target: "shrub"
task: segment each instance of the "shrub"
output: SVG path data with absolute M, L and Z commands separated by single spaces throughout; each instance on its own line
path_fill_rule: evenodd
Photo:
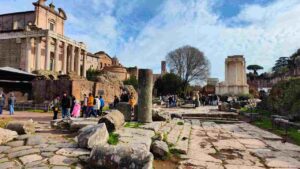
M 282 115 L 289 115 L 293 114 L 299 116 L 300 114 L 299 110 L 300 106 L 300 78 L 291 78 L 291 79 L 278 82 L 277 84 L 273 86 L 270 92 L 270 94 L 267 100 L 269 106 L 270 105 L 271 110 Z

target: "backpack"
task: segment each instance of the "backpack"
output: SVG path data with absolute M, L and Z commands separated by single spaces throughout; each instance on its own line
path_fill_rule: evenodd
M 96 98 L 94 98 L 93 105 L 96 105 L 97 101 Z

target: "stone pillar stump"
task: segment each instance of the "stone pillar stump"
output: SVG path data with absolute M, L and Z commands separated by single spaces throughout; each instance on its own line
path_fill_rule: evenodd
M 153 74 L 151 69 L 139 69 L 138 78 L 138 122 L 145 123 L 147 123 L 152 122 L 152 100 L 153 80 Z

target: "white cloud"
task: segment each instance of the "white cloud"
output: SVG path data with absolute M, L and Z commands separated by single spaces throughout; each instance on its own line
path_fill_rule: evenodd
M 249 24 L 238 27 L 229 26 L 214 13 L 212 11 L 213 2 L 208 0 L 198 1 L 192 1 L 168 0 L 165 3 L 160 13 L 150 21 L 136 38 L 125 44 L 123 49 L 119 53 L 122 62 L 126 65 L 136 65 L 143 67 L 156 68 L 156 72 L 158 72 L 159 65 L 169 51 L 186 44 L 194 46 L 203 51 L 211 62 L 212 71 L 212 76 L 224 78 L 224 60 L 228 55 L 243 54 L 246 58 L 247 64 L 259 64 L 263 66 L 267 69 L 271 67 L 279 56 L 288 56 L 298 48 L 300 48 L 300 16 L 300 4 L 299 0 L 279 0 L 267 6 L 251 5 L 244 6 L 239 14 L 229 22 L 245 22 Z

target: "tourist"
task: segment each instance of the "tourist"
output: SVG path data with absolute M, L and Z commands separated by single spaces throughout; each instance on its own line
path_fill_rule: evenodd
M 53 111 L 54 115 L 53 116 L 53 120 L 56 120 L 57 119 L 58 111 L 59 113 L 60 102 L 60 98 L 58 94 L 54 99 L 51 104 L 51 107 Z
M 101 116 L 103 111 L 103 109 L 105 105 L 105 104 L 104 100 L 102 96 L 101 95 L 99 101 L 100 99 L 100 109 L 99 116 Z
M 83 104 L 82 109 L 82 115 L 81 117 L 83 117 L 83 116 L 86 117 L 88 116 L 87 111 L 88 102 L 88 98 L 86 94 L 84 94 Z
M 136 100 L 133 93 L 131 93 L 129 99 L 129 103 L 131 107 L 131 111 L 134 112 L 134 107 L 136 103 Z
M 73 112 L 73 109 L 75 105 L 75 101 L 76 99 L 74 95 L 72 95 L 71 98 L 72 98 L 71 111 L 69 112 Z
M 72 117 L 78 118 L 80 115 L 81 106 L 79 101 L 77 100 L 73 101 L 75 102 L 74 107 L 72 113 Z
M 0 116 L 3 112 L 3 108 L 5 104 L 5 96 L 2 92 L 1 90 L 0 95 Z
M 61 101 L 62 113 L 62 118 L 68 117 L 66 118 L 70 117 L 70 113 L 72 102 L 72 98 L 70 96 L 69 97 L 65 91 L 63 94 L 63 96 Z
M 94 99 L 94 102 L 93 113 L 94 111 L 93 116 L 97 117 L 98 114 L 99 116 L 100 112 L 100 101 L 97 95 Z
M 172 108 L 173 98 L 172 96 L 169 96 L 168 101 L 169 105 L 169 109 L 171 106 Z
M 129 97 L 127 91 L 123 91 L 121 95 L 121 102 L 129 102 Z
M 94 108 L 93 110 L 94 106 L 94 102 L 95 104 L 94 98 L 92 94 L 93 93 L 89 93 L 88 101 L 87 106 L 88 104 L 87 113 L 89 118 L 91 115 L 92 114 L 94 114 Z
M 121 101 L 119 99 L 115 94 L 114 98 L 113 107 L 116 108 L 117 104 Z
M 8 98 L 9 111 L 10 115 L 13 115 L 14 113 L 14 107 L 16 100 L 15 95 L 14 97 L 14 93 L 11 93 L 9 99 Z

